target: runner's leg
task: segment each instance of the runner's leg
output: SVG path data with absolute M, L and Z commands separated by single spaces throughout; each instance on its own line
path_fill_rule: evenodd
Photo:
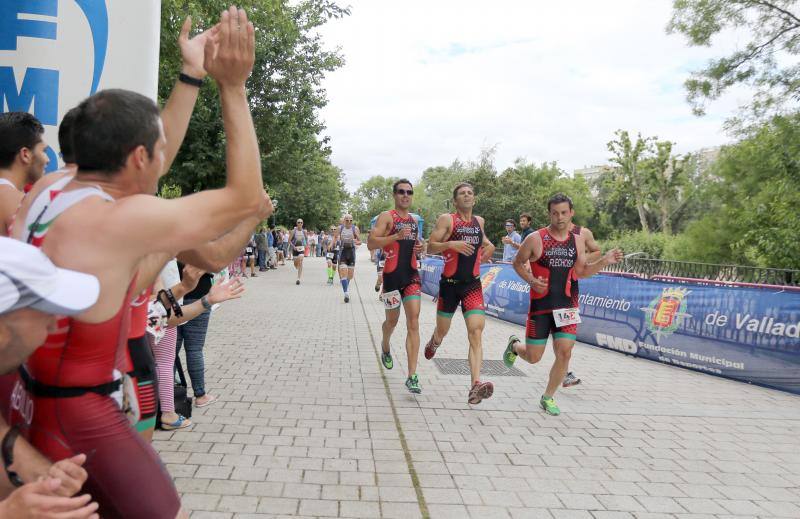
M 390 350 L 390 339 L 399 321 L 400 309 L 398 308 L 391 310 L 386 310 L 385 313 L 386 318 L 382 325 L 382 340 L 381 345 L 383 353 L 388 353 Z
M 407 329 L 406 342 L 406 347 L 408 363 L 408 372 L 410 376 L 416 374 L 420 346 L 419 325 L 419 316 L 421 303 L 419 294 L 403 297 L 403 305 L 405 313 Z
M 555 360 L 550 372 L 548 385 L 544 393 L 545 396 L 552 397 L 561 385 L 568 370 L 572 351 L 574 346 L 575 340 L 567 337 L 554 337 L 553 346 L 555 356 Z
M 465 321 L 467 329 L 469 344 L 469 352 L 468 356 L 470 367 L 471 377 L 471 385 L 480 380 L 480 373 L 483 359 L 482 348 L 482 335 L 485 325 L 485 315 L 482 313 L 475 312 L 465 316 Z M 438 326 L 438 316 L 437 318 L 437 328 Z

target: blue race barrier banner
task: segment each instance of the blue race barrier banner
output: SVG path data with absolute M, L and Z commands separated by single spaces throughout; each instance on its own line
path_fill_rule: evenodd
M 800 293 L 757 288 L 723 287 L 655 281 L 609 275 L 598 275 L 580 282 L 580 309 L 582 322 L 578 331 L 579 341 L 643 358 L 800 394 Z M 487 314 L 524 326 L 529 305 L 529 287 L 508 264 L 485 264 L 480 268 Z M 424 259 L 421 271 L 423 291 L 435 297 L 438 293 L 438 283 L 443 266 L 441 258 L 432 257 Z

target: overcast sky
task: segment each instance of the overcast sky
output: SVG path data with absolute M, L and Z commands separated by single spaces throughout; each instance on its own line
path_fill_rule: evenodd
M 689 72 L 737 43 L 732 38 L 710 49 L 687 47 L 682 35 L 667 35 L 664 30 L 671 14 L 671 0 L 629 0 L 550 2 L 528 0 L 508 1 L 417 1 L 351 0 L 352 15 L 329 23 L 322 32 L 328 47 L 340 46 L 347 63 L 324 80 L 330 103 L 321 113 L 333 146 L 333 162 L 344 170 L 347 186 L 352 192 L 364 179 L 377 174 L 418 178 L 426 167 L 476 158 L 482 147 L 497 146 L 496 165 L 500 171 L 520 156 L 534 162 L 557 161 L 565 171 L 608 162 L 607 144 L 618 127 L 676 142 L 680 153 L 730 142 L 721 125 L 743 99 L 732 95 L 711 105 L 707 117 L 693 117 L 682 86 Z

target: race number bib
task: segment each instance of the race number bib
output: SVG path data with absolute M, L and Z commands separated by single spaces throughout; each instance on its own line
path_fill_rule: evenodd
M 399 290 L 395 290 L 390 292 L 385 293 L 381 296 L 381 300 L 383 301 L 385 309 L 390 310 L 396 309 L 400 307 L 402 300 Z
M 334 257 L 334 253 L 330 252 L 326 253 L 326 258 L 329 259 L 333 259 Z
M 556 327 L 559 328 L 580 323 L 581 321 L 578 308 L 566 308 L 562 309 L 553 310 L 553 316 Z
M 251 255 L 253 253 L 253 249 L 251 247 L 247 247 L 246 249 L 246 253 L 247 255 Z
M 305 247 L 303 246 L 295 246 L 294 249 L 296 253 L 303 253 L 305 249 Z
M 378 266 L 381 268 L 383 268 L 385 265 L 385 260 L 381 260 L 378 262 Z

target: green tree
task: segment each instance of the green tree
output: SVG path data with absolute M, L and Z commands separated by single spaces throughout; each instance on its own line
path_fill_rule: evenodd
M 364 181 L 350 198 L 348 202 L 348 206 L 350 213 L 354 216 L 354 220 L 361 229 L 368 229 L 371 219 L 382 212 L 393 208 L 394 204 L 392 190 L 393 183 L 399 178 L 393 177 L 386 177 L 379 175 L 375 175 Z
M 712 216 L 718 233 L 722 233 L 731 253 L 725 258 L 735 262 L 767 267 L 800 269 L 800 213 L 797 209 L 800 205 L 800 144 L 800 113 L 789 116 L 776 116 L 737 144 L 725 148 L 713 171 L 719 179 L 712 192 L 720 201 Z M 690 225 L 689 230 L 694 231 L 706 220 Z M 697 239 L 705 239 L 701 233 L 697 232 Z
M 680 204 L 683 189 L 686 185 L 686 166 L 684 160 L 672 154 L 673 143 L 669 141 L 657 141 L 655 145 L 655 155 L 644 160 L 642 167 L 646 176 L 647 187 L 653 199 L 660 230 L 667 234 L 672 234 L 672 223 L 674 215 Z
M 794 12 L 797 2 L 793 0 L 674 0 L 672 17 L 667 27 L 667 32 L 684 34 L 691 46 L 710 46 L 713 38 L 722 32 L 731 30 L 748 33 L 749 41 L 731 54 L 712 60 L 702 69 L 695 71 L 685 83 L 687 98 L 695 114 L 704 115 L 707 102 L 718 98 L 731 87 L 742 84 L 756 89 L 756 94 L 747 108 L 750 116 L 758 118 L 796 101 L 800 87 L 800 68 L 797 64 L 797 57 L 800 51 L 800 17 Z M 782 54 L 789 59 L 779 59 Z
M 342 185 L 342 172 L 331 165 L 328 138 L 321 135 L 325 128 L 318 116 L 319 110 L 328 102 L 322 84 L 325 74 L 340 67 L 343 61 L 337 50 L 325 50 L 318 29 L 330 20 L 349 14 L 332 0 L 306 0 L 295 2 L 284 0 L 242 0 L 240 4 L 256 27 L 256 60 L 252 75 L 247 84 L 252 114 L 262 154 L 262 174 L 272 196 L 280 201 L 277 216 L 279 223 L 290 224 L 293 218 L 302 217 L 311 225 L 328 224 L 324 220 L 339 212 L 346 195 Z M 224 184 L 224 137 L 219 100 L 212 80 L 202 88 L 183 146 L 165 182 L 179 186 L 185 194 Z M 197 28 L 209 27 L 218 20 L 219 14 L 228 4 L 221 0 L 161 0 L 161 39 L 158 99 L 163 103 L 169 95 L 180 68 L 180 56 L 177 46 L 177 37 L 185 15 L 191 14 Z
M 649 233 L 649 226 L 647 218 L 646 207 L 648 196 L 648 189 L 646 176 L 641 167 L 641 162 L 652 148 L 653 137 L 644 138 L 638 133 L 635 143 L 631 141 L 628 131 L 624 130 L 616 130 L 616 139 L 607 142 L 607 148 L 613 155 L 611 162 L 618 166 L 617 172 L 620 176 L 625 187 L 633 198 L 642 230 Z

